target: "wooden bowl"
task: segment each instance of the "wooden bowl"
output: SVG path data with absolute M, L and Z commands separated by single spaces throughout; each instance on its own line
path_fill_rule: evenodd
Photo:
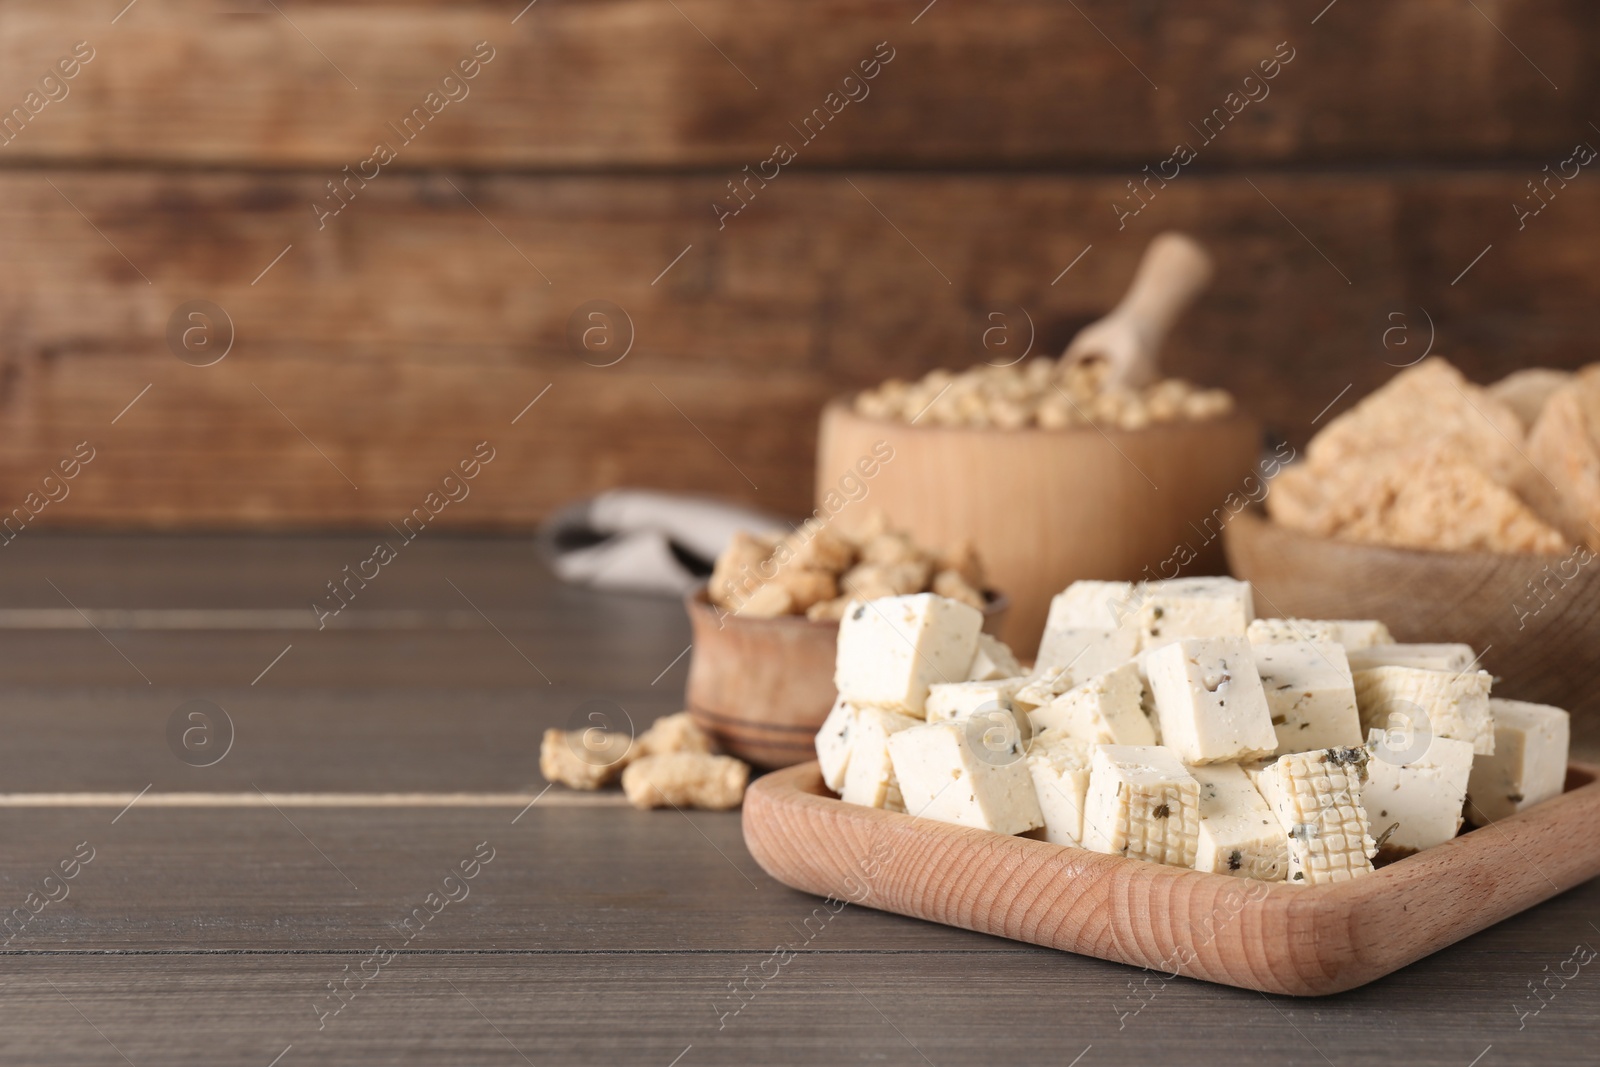
M 1386 623 L 1399 641 L 1465 642 L 1482 655 L 1482 665 L 1496 676 L 1495 693 L 1512 698 L 1553 704 L 1576 713 L 1600 712 L 1600 562 L 1579 566 L 1580 557 L 1413 550 L 1321 538 L 1279 525 L 1256 513 L 1244 511 L 1225 528 L 1224 541 L 1233 574 L 1253 584 L 1260 613 L 1313 618 L 1378 619 Z
M 813 621 L 799 615 L 764 619 L 721 614 L 709 603 L 703 583 L 684 598 L 693 629 L 693 649 L 687 683 L 686 704 L 696 723 L 714 736 L 723 750 L 758 767 L 769 769 L 788 766 L 815 758 L 814 737 L 837 697 L 833 682 L 838 623 Z M 996 633 L 1009 605 L 1005 597 L 990 593 L 984 624 L 985 632 Z
M 864 493 L 838 510 L 833 520 L 842 530 L 858 530 L 875 510 L 928 546 L 949 548 L 966 538 L 977 548 L 991 585 L 1006 592 L 1013 607 L 999 635 L 1025 660 L 1034 656 L 1052 596 L 1077 579 L 1134 579 L 1158 576 L 1161 565 L 1187 544 L 1197 553 L 1184 574 L 1221 573 L 1223 559 L 1216 533 L 1230 493 L 1240 501 L 1262 482 L 1254 467 L 1261 440 L 1258 423 L 1242 414 L 1205 422 L 1161 424 L 1137 431 L 1092 428 L 998 430 L 913 425 L 861 416 L 843 399 L 827 405 L 821 419 L 816 491 L 819 507 L 839 500 L 842 478 L 864 485 Z M 859 462 L 876 454 L 880 458 L 872 477 L 864 477 Z M 891 459 L 881 460 L 883 441 L 893 450 Z

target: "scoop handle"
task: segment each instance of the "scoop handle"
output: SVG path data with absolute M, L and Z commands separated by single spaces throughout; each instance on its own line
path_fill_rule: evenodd
M 1199 243 L 1185 234 L 1171 231 L 1158 235 L 1147 248 L 1127 293 L 1108 315 L 1081 331 L 1063 355 L 1067 362 L 1097 357 L 1109 360 L 1111 379 L 1129 385 L 1145 384 L 1160 378 L 1158 354 L 1174 323 L 1210 281 L 1214 271 L 1212 259 Z
M 1126 317 L 1141 327 L 1140 331 L 1150 342 L 1150 355 L 1152 360 L 1173 324 L 1211 280 L 1214 268 L 1211 257 L 1198 242 L 1182 233 L 1171 231 L 1158 235 L 1146 250 L 1130 288 L 1111 314 Z

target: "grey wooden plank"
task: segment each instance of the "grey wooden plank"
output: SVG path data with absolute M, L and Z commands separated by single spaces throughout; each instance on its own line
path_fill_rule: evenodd
M 801 939 L 820 901 L 772 881 L 756 865 L 743 845 L 738 814 L 533 806 L 519 816 L 515 808 L 158 808 L 135 805 L 119 816 L 117 808 L 0 809 L 0 840 L 6 841 L 6 862 L 0 876 L 0 917 L 10 912 L 83 840 L 95 849 L 65 898 L 47 906 L 13 935 L 10 951 L 348 951 L 397 937 L 397 927 L 481 841 L 495 852 L 459 905 L 450 905 L 414 948 L 536 952 L 753 951 Z M 1508 961 L 1522 953 L 1545 953 L 1600 934 L 1586 924 L 1600 909 L 1600 882 L 1590 882 L 1445 951 L 1438 966 L 1507 971 Z M 837 915 L 812 947 L 840 951 L 924 950 L 934 954 L 1033 951 L 1008 941 L 850 906 Z
M 682 607 L 675 598 L 604 593 L 558 583 L 541 567 L 526 540 L 460 537 L 419 540 L 402 562 L 387 568 L 321 630 L 310 604 L 361 541 L 353 538 L 129 538 L 77 536 L 17 540 L 9 545 L 0 576 L 0 686 L 249 686 L 288 645 L 296 646 L 258 684 L 285 686 L 465 686 L 487 688 L 550 684 L 590 685 L 597 678 L 644 687 L 673 666 L 681 688 L 689 631 Z
M 326 583 L 342 581 L 350 568 L 367 558 L 384 531 L 331 535 L 142 535 L 38 532 L 30 529 L 4 545 L 0 569 L 0 607 L 66 607 L 62 593 L 80 606 L 180 608 L 241 607 L 303 608 L 328 594 Z M 485 610 L 541 604 L 553 610 L 591 612 L 607 618 L 616 613 L 653 615 L 676 607 L 669 598 L 599 594 L 555 581 L 538 558 L 531 537 L 474 536 L 427 530 L 405 546 L 396 559 L 364 586 L 352 585 L 351 609 L 419 608 L 460 609 L 467 605 L 445 579 L 452 580 Z
M 269 687 L 173 689 L 158 687 L 96 690 L 0 689 L 0 793 L 135 791 L 140 789 L 210 791 L 249 790 L 317 792 L 504 792 L 543 787 L 537 768 L 539 743 L 545 728 L 574 726 L 595 706 L 610 713 L 620 728 L 631 724 L 636 735 L 659 715 L 681 709 L 681 671 L 655 687 L 610 688 L 537 685 L 519 689 L 274 689 Z M 172 717 L 196 699 L 205 720 L 184 720 L 205 734 L 169 736 Z
M 62 630 L 0 632 L 0 687 L 251 687 L 304 687 L 358 688 L 456 686 L 486 689 L 549 685 L 591 686 L 600 683 L 646 688 L 674 681 L 681 691 L 688 661 L 689 629 L 681 607 L 673 605 L 674 613 L 642 623 L 637 619 L 619 619 L 609 625 L 575 612 L 566 624 L 548 615 L 537 628 L 438 630 L 284 632 L 280 631 Z M 273 666 L 273 661 L 291 643 L 295 648 Z
M 352 951 L 402 939 L 401 925 L 483 841 L 494 854 L 458 904 L 451 904 L 410 944 L 417 949 L 541 952 L 751 952 L 794 939 L 819 902 L 768 879 L 743 847 L 738 813 L 639 812 L 627 807 L 563 808 L 538 803 L 519 816 L 518 808 L 285 809 L 255 808 L 179 809 L 133 806 L 120 816 L 117 808 L 0 809 L 0 840 L 7 842 L 0 877 L 0 942 L 12 938 L 3 951 Z M 851 907 L 830 922 L 829 948 L 1023 951 L 998 939 Z M 9 931 L 2 923 L 82 841 L 94 854 L 67 886 L 67 895 Z
M 1447 1067 L 1500 1063 L 1576 1063 L 1589 1042 L 1600 993 L 1594 983 L 1573 982 L 1520 1030 L 1514 1011 L 1526 979 L 1567 957 L 1565 943 L 1509 956 L 1494 970 L 1474 969 L 1470 960 L 1419 966 L 1389 981 L 1328 999 L 1296 1001 L 1178 980 L 1151 979 L 1152 994 L 1136 1016 L 1127 973 L 1113 965 L 1066 959 L 1045 951 L 941 959 L 935 972 L 924 954 L 801 953 L 790 960 L 731 1017 L 728 984 L 761 967 L 768 951 L 722 954 L 400 954 L 330 1018 L 328 984 L 360 969 L 365 952 L 316 955 L 118 955 L 94 960 L 46 955 L 9 960 L 0 1005 L 5 1012 L 8 1064 L 218 1063 L 349 1064 L 404 1063 L 738 1065 L 871 1062 L 993 1067 L 995 1063 L 1244 1065 L 1394 1063 Z

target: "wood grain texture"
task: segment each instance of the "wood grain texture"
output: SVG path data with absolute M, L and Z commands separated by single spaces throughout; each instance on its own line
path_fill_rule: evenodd
M 112 825 L 119 808 L 0 809 L 14 850 L 0 884 L 3 917 L 81 840 L 96 850 L 64 898 L 0 934 L 13 952 L 351 952 L 394 937 L 396 928 L 480 842 L 488 842 L 494 858 L 470 884 L 467 899 L 452 902 L 407 948 L 424 951 L 463 950 L 536 953 L 723 952 L 755 949 L 808 916 L 815 904 L 766 878 L 741 846 L 737 814 L 546 805 L 548 796 L 519 817 L 517 808 L 145 808 L 136 803 Z M 922 942 L 913 924 L 864 911 L 847 919 L 856 951 L 915 950 Z M 962 933 L 944 942 L 952 950 L 996 948 L 988 938 Z
M 921 541 L 948 551 L 969 540 L 976 548 L 990 582 L 1013 600 L 999 635 L 1026 661 L 1034 657 L 1052 597 L 1076 579 L 1153 579 L 1184 545 L 1195 554 L 1185 573 L 1221 573 L 1223 562 L 1218 532 L 1227 515 L 1260 484 L 1254 464 L 1260 449 L 1260 427 L 1245 415 L 1198 423 L 1168 423 L 1136 431 L 1090 427 L 1004 431 L 916 425 L 866 418 L 836 402 L 823 411 L 817 475 L 818 502 L 882 440 L 894 451 L 869 483 L 862 503 L 844 507 L 835 520 L 843 530 L 859 529 L 878 508 L 897 526 L 916 531 Z
M 172 540 L 87 536 L 59 538 L 31 529 L 4 548 L 6 566 L 0 574 L 0 680 L 27 709 L 49 688 L 124 690 L 118 700 L 147 691 L 176 707 L 186 686 L 220 702 L 263 692 L 378 688 L 439 696 L 461 689 L 525 691 L 530 704 L 574 710 L 584 699 L 606 697 L 647 714 L 680 710 L 690 637 L 682 606 L 673 599 L 592 591 L 559 583 L 545 570 L 526 540 L 423 535 L 320 630 L 311 603 L 346 566 L 370 553 L 370 540 L 359 536 L 307 539 L 194 537 Z M 627 646 L 643 665 L 636 674 L 614 669 L 613 643 Z M 28 628 L 41 615 L 49 627 Z
M 1255 586 L 1263 613 L 1315 618 L 1377 618 L 1388 624 L 1398 641 L 1464 641 L 1481 654 L 1483 667 L 1495 675 L 1495 695 L 1551 704 L 1573 711 L 1576 728 L 1600 715 L 1600 664 L 1594 653 L 1600 642 L 1600 575 L 1561 556 L 1437 552 L 1361 544 L 1313 536 L 1281 526 L 1253 513 L 1244 513 L 1226 528 L 1224 540 L 1232 573 Z
M 1520 234 L 1511 207 L 1528 175 L 1521 170 L 1465 174 L 1313 176 L 1182 176 L 1119 232 L 1112 202 L 1128 194 L 1119 176 L 784 175 L 719 232 L 710 207 L 719 185 L 706 177 L 457 177 L 385 174 L 320 231 L 308 206 L 321 184 L 309 176 L 17 172 L 1 175 L 0 408 L 9 421 L 0 467 L 7 514 L 78 441 L 92 441 L 97 458 L 36 524 L 328 527 L 399 522 L 482 440 L 496 450 L 466 499 L 439 514 L 437 527 L 525 527 L 570 498 L 622 483 L 714 493 L 797 515 L 810 509 L 815 416 L 827 397 L 889 377 L 978 363 L 996 311 L 1021 338 L 1029 315 L 1035 351 L 1051 353 L 1116 301 L 1150 234 L 1173 226 L 1196 234 L 1216 255 L 1219 279 L 1180 326 L 1164 362 L 1174 374 L 1231 389 L 1274 430 L 1302 443 L 1322 409 L 1350 403 L 1393 373 L 1383 339 L 1401 305 L 1420 345 L 1426 311 L 1439 326 L 1436 348 L 1481 380 L 1529 363 L 1570 367 L 1592 359 L 1589 287 L 1600 272 L 1600 185 L 1574 183 Z M 238 341 L 221 363 L 197 369 L 167 351 L 166 327 L 179 303 L 211 299 L 230 314 Z M 597 298 L 618 304 L 632 320 L 636 344 L 624 360 L 605 369 L 566 336 L 573 314 Z
M 1474 831 L 1349 883 L 1311 887 L 1255 882 L 1101 854 L 843 803 L 826 791 L 814 762 L 772 773 L 751 786 L 742 817 L 747 847 L 768 874 L 795 888 L 960 927 L 1189 977 L 1281 994 L 1318 997 L 1363 985 L 1600 874 L 1600 769 L 1573 763 L 1565 795 L 1480 831 Z
M 394 676 L 394 663 L 373 663 L 364 680 L 349 676 L 341 686 L 278 684 L 224 688 L 195 679 L 182 686 L 71 689 L 58 680 L 55 688 L 0 687 L 6 710 L 0 722 L 13 741 L 0 755 L 0 794 L 117 791 L 125 803 L 148 785 L 153 791 L 334 792 L 540 792 L 546 784 L 538 770 L 538 744 L 545 729 L 576 726 L 584 702 L 602 699 L 627 710 L 640 734 L 657 716 L 680 711 L 682 674 L 650 691 L 647 677 L 627 689 L 589 676 L 577 686 L 507 688 L 473 687 L 458 673 L 454 688 L 422 689 L 407 686 L 405 677 L 383 679 L 383 666 Z M 169 720 L 180 706 L 199 698 L 224 710 L 233 729 L 233 747 L 212 767 L 182 763 L 166 737 Z M 408 648 L 410 656 L 426 656 L 442 675 L 459 650 L 425 641 Z M 228 727 L 213 714 L 210 727 L 221 744 Z M 426 762 L 413 759 L 416 751 L 434 752 Z M 626 717 L 613 711 L 619 729 L 626 729 Z
M 943 0 L 934 12 L 900 0 L 749 6 L 726 0 L 685 0 L 674 7 L 643 0 L 546 4 L 516 17 L 520 5 L 495 2 L 182 2 L 144 5 L 112 24 L 102 5 L 80 0 L 39 7 L 14 0 L 0 7 L 0 100 L 17 101 L 73 42 L 86 38 L 98 51 L 65 100 L 48 106 L 0 155 L 16 161 L 338 167 L 356 163 L 481 40 L 490 41 L 496 56 L 396 161 L 399 167 L 452 165 L 473 168 L 739 166 L 761 160 L 884 40 L 896 51 L 864 97 L 804 149 L 800 166 L 851 164 L 1018 166 L 1156 162 L 1287 40 L 1296 56 L 1215 150 L 1217 161 L 1475 160 L 1534 155 L 1582 134 L 1594 85 L 1595 17 L 1582 3 L 1499 2 L 1488 17 L 1466 4 L 1348 0 L 1312 24 L 1316 12 L 1209 0 L 1172 12 L 1087 0 L 1076 9 L 1042 0 L 1008 3 L 1003 19 L 973 0 Z
M 1135 1065 L 1174 1060 L 1200 1067 L 1260 1067 L 1286 1063 L 1378 1063 L 1399 1061 L 1424 1067 L 1461 1067 L 1483 1052 L 1537 1062 L 1570 1062 L 1585 1046 L 1600 997 L 1589 983 L 1575 982 L 1520 1032 L 1511 1005 L 1528 977 L 1568 957 L 1572 941 L 1525 922 L 1499 939 L 1492 957 L 1465 945 L 1362 990 L 1310 1003 L 1135 973 L 1119 966 L 1019 945 L 1020 952 L 951 954 L 802 951 L 719 1029 L 718 1009 L 731 1011 L 728 983 L 756 973 L 775 945 L 799 943 L 793 931 L 729 952 L 501 954 L 444 951 L 403 955 L 321 1032 L 309 1004 L 348 965 L 353 971 L 372 948 L 323 954 L 194 954 L 9 957 L 0 1003 L 16 1014 L 8 1029 L 8 1052 L 17 1063 L 122 1064 L 95 1025 L 137 1064 L 267 1063 L 293 1042 L 282 1063 L 375 1065 L 402 1062 L 460 1062 L 512 1067 L 625 1063 L 731 1065 L 832 1063 L 845 1054 L 887 1062 L 981 1067 L 1006 1059 L 1065 1064 L 1092 1045 L 1081 1064 Z M 850 924 L 866 915 L 848 908 L 815 941 L 850 942 Z M 1581 912 L 1571 908 L 1559 920 L 1585 930 Z
M 318 624 L 309 604 L 345 566 L 370 554 L 376 538 L 366 532 L 290 537 L 240 533 L 138 536 L 83 532 L 65 533 L 30 528 L 21 536 L 0 546 L 0 603 L 5 611 L 43 611 L 69 607 L 61 592 L 84 609 L 180 611 L 294 612 L 297 624 Z M 471 607 L 475 603 L 498 621 L 509 617 L 518 628 L 565 619 L 564 627 L 593 636 L 631 627 L 630 636 L 650 635 L 683 618 L 682 606 L 670 598 L 590 590 L 560 582 L 546 569 L 529 538 L 518 536 L 462 536 L 434 530 L 407 545 L 402 558 L 357 593 L 346 610 L 326 621 L 329 630 L 366 624 L 352 621 L 370 614 L 376 627 L 458 629 L 465 611 L 489 626 Z M 392 621 L 404 613 L 416 613 L 419 623 Z

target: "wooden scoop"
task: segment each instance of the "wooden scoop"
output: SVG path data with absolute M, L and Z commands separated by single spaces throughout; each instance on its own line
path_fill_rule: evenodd
M 1103 358 L 1108 366 L 1107 383 L 1139 388 L 1160 378 L 1158 353 L 1173 323 L 1209 282 L 1213 272 L 1212 259 L 1194 239 L 1175 231 L 1158 235 L 1147 248 L 1128 292 L 1110 313 L 1079 331 L 1061 358 L 1068 364 Z

